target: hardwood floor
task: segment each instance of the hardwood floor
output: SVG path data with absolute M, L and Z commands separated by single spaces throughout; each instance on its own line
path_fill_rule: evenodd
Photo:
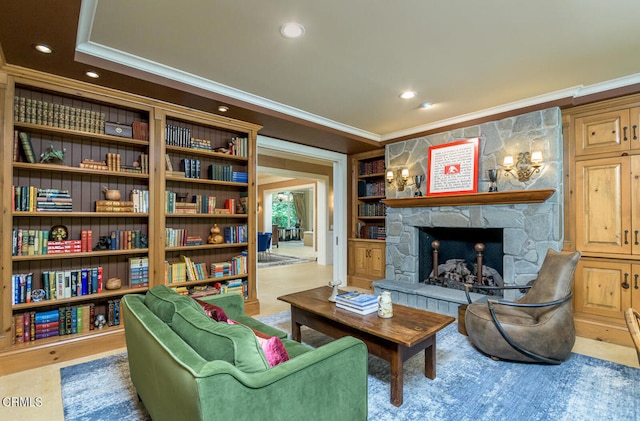
M 10 375 L 0 377 L 0 394 L 1 398 L 12 397 L 22 398 L 29 397 L 42 399 L 42 404 L 38 407 L 18 407 L 4 404 L 0 405 L 0 419 L 43 420 L 64 420 L 59 371 L 61 367 L 72 365 L 118 353 L 125 352 L 125 347 L 113 351 Z M 326 285 L 332 277 L 332 266 L 319 266 L 315 263 L 303 263 L 293 265 L 258 269 L 258 294 L 261 304 L 261 315 L 267 315 L 289 309 L 289 305 L 276 299 L 280 295 Z M 577 338 L 574 352 L 635 367 L 639 367 L 634 349 L 582 338 Z M 309 257 L 315 253 L 310 248 L 284 242 L 271 252 Z

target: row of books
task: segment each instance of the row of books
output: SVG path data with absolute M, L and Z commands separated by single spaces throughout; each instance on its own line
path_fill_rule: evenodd
M 248 298 L 248 281 L 245 279 L 239 280 L 228 281 L 222 284 L 220 291 L 222 293 L 235 293 L 240 295 L 244 297 L 245 299 Z
M 376 312 L 378 308 L 377 296 L 370 294 L 363 293 L 355 291 L 344 292 L 336 296 L 336 307 L 362 315 L 367 315 Z
M 130 258 L 129 283 L 131 288 L 146 287 L 149 285 L 149 261 L 148 257 L 137 257 L 133 258 Z
M 193 246 L 202 245 L 203 243 L 202 237 L 198 236 L 188 236 L 188 230 L 183 228 L 174 228 L 166 227 L 165 230 L 165 247 L 172 247 Z
M 217 213 L 216 208 L 217 201 L 215 196 L 201 195 L 193 195 L 190 202 L 182 202 L 177 200 L 178 193 L 169 191 L 165 191 L 165 212 L 173 214 L 175 213 L 206 214 L 213 214 Z
M 235 137 L 230 140 L 228 144 L 229 154 L 242 157 L 248 157 L 248 138 Z
M 386 216 L 386 205 L 381 202 L 376 202 L 374 203 L 362 203 L 358 205 L 358 216 Z
M 93 133 L 104 134 L 105 130 L 105 112 L 94 111 L 46 101 L 16 96 L 14 99 L 14 121 L 56 127 Z
M 68 190 L 56 189 L 43 189 L 32 186 L 12 186 L 12 208 L 16 211 L 25 211 L 29 212 L 38 211 L 51 212 L 68 211 L 72 211 L 72 199 Z
M 371 161 L 360 161 L 359 168 L 359 175 L 364 176 L 362 175 L 381 174 L 385 172 L 385 164 L 384 159 L 379 159 Z
M 191 129 L 172 124 L 167 123 L 165 126 L 165 142 L 167 145 L 184 147 L 191 148 Z
M 54 336 L 62 336 L 86 332 L 95 329 L 96 308 L 94 303 L 77 306 L 68 306 L 46 311 L 36 311 L 14 314 L 13 321 L 14 343 L 23 343 Z M 120 299 L 107 300 L 105 315 L 106 326 L 115 326 L 120 325 L 121 317 Z
M 242 274 L 246 274 L 248 269 L 247 266 L 247 254 L 248 253 L 244 252 L 241 254 L 233 257 L 227 262 L 212 263 L 210 271 L 211 277 L 216 278 L 227 276 L 230 276 Z
M 34 283 L 34 273 L 21 273 L 12 275 L 13 288 L 12 289 L 12 303 L 17 304 L 33 302 L 32 292 L 37 289 L 45 290 L 43 300 L 53 300 L 101 293 L 103 288 L 103 269 L 100 265 L 99 267 L 86 268 L 70 270 L 48 271 L 43 271 L 41 275 L 41 283 Z
M 181 256 L 181 261 L 173 262 L 165 261 L 164 265 L 165 277 L 165 282 L 168 284 L 181 283 L 189 281 L 206 280 L 208 277 L 206 263 L 195 263 L 185 256 Z
M 112 230 L 109 236 L 110 240 L 109 244 L 110 250 L 129 250 L 131 249 L 146 248 L 146 244 L 144 248 L 143 245 L 143 239 L 144 235 L 142 234 L 141 230 Z
M 382 240 L 386 239 L 386 229 L 384 225 L 363 225 L 360 230 L 360 238 L 367 239 L 371 239 Z
M 182 170 L 184 171 L 186 178 L 193 178 L 197 179 L 201 178 L 201 160 L 197 159 L 186 158 L 181 161 Z
M 12 228 L 12 256 L 27 255 L 40 255 L 66 253 L 87 252 L 92 250 L 92 230 L 81 230 L 81 239 L 75 240 L 50 240 L 50 230 L 44 230 Z
M 358 180 L 358 197 L 379 196 L 385 196 L 385 181 L 383 180 L 371 182 L 367 182 L 363 180 Z
M 236 226 L 224 226 L 223 230 L 224 243 L 244 243 L 248 242 L 248 229 L 247 225 L 238 225 Z

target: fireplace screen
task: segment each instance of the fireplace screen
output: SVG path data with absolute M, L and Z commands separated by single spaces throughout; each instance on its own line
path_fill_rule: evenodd
M 464 284 L 488 286 L 503 286 L 503 230 L 499 228 L 480 229 L 476 228 L 420 228 L 419 242 L 420 252 L 420 278 L 423 283 L 463 290 Z M 501 291 L 481 290 L 472 288 L 472 292 L 496 294 L 501 296 Z

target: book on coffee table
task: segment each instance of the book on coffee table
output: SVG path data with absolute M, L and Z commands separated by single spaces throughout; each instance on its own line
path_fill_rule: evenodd
M 377 304 L 366 307 L 360 308 L 355 307 L 342 304 L 343 303 L 336 302 L 336 307 L 339 308 L 350 311 L 351 312 L 362 315 L 367 315 L 376 312 L 378 307 Z

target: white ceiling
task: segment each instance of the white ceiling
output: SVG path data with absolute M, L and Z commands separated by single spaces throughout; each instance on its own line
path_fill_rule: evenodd
M 640 82 L 640 0 L 480 0 L 404 0 L 395 2 L 380 0 L 207 0 L 102 0 L 84 0 L 79 26 L 77 52 L 139 71 L 169 78 L 374 140 L 384 140 L 560 98 L 577 97 Z M 293 20 L 305 25 L 305 36 L 296 40 L 284 39 L 279 32 L 280 25 Z M 412 89 L 419 95 L 411 100 L 399 100 L 400 91 Z M 418 109 L 422 101 L 435 104 L 430 110 Z

